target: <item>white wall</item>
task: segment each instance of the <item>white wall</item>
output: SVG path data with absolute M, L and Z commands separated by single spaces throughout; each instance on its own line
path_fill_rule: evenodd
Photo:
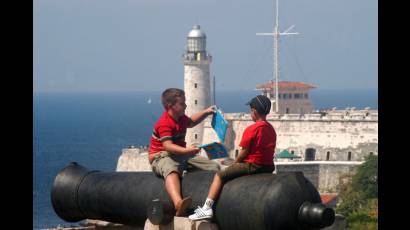
M 351 161 L 362 161 L 364 156 L 371 153 L 378 154 L 378 124 L 377 113 L 364 113 L 356 112 L 355 114 L 349 113 L 350 114 L 342 113 L 339 115 L 332 113 L 323 116 L 319 114 L 309 114 L 302 116 L 298 114 L 278 115 L 273 115 L 268 117 L 268 121 L 272 124 L 276 131 L 277 135 L 277 146 L 276 153 L 285 149 L 289 151 L 293 150 L 295 154 L 304 157 L 307 148 L 314 148 L 316 151 L 316 160 L 326 160 L 327 151 L 329 154 L 329 160 L 339 160 L 343 161 L 348 160 L 348 152 L 351 152 Z M 248 114 L 232 113 L 228 113 L 224 115 L 229 123 L 229 127 L 225 142 L 225 144 L 230 151 L 230 155 L 233 159 L 235 155 L 235 150 L 239 149 L 239 145 L 244 129 L 253 122 Z M 207 143 L 217 140 L 215 133 L 210 125 L 210 119 L 206 119 L 204 126 L 204 134 L 203 143 Z

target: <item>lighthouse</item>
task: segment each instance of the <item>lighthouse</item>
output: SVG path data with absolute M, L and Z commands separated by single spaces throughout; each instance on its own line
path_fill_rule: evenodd
M 186 114 L 190 116 L 205 109 L 211 105 L 210 94 L 210 65 L 212 58 L 206 51 L 206 36 L 205 31 L 201 30 L 200 25 L 194 25 L 192 29 L 187 36 L 187 40 L 186 51 L 183 55 L 184 73 L 184 88 L 186 99 L 187 108 L 186 109 Z M 187 130 L 186 139 L 187 146 L 197 144 L 202 144 L 203 134 L 203 122 L 194 127 Z

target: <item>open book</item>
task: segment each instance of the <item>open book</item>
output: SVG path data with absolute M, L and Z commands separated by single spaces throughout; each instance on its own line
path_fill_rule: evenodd
M 228 157 L 228 153 L 224 145 L 218 142 L 213 142 L 213 143 L 201 145 L 199 148 L 203 148 L 205 151 L 209 159 L 225 158 Z
M 228 157 L 228 152 L 224 145 L 222 143 L 224 142 L 226 133 L 228 127 L 228 123 L 224 117 L 223 118 L 222 112 L 218 109 L 216 109 L 216 111 L 213 115 L 211 125 L 215 131 L 220 141 L 221 142 L 215 142 L 198 146 L 199 148 L 203 148 L 205 151 L 209 159 L 213 159 L 222 158 Z

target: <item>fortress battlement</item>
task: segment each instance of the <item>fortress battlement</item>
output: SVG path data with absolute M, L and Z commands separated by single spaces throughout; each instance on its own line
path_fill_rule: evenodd
M 314 113 L 304 114 L 270 114 L 267 116 L 267 120 L 283 120 L 306 121 L 313 121 L 317 120 L 324 121 L 374 121 L 378 122 L 378 110 L 367 110 L 369 109 L 357 110 L 348 108 L 343 110 L 328 110 L 318 111 Z M 250 121 L 251 117 L 249 113 L 224 113 L 224 117 L 228 120 L 235 120 L 240 121 L 238 120 Z

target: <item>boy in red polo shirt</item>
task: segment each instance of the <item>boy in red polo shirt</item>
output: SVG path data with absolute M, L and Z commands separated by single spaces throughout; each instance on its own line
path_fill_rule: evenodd
M 219 165 L 215 162 L 196 154 L 201 150 L 194 146 L 186 147 L 185 137 L 187 128 L 193 127 L 203 121 L 206 117 L 214 112 L 214 105 L 189 117 L 185 115 L 185 110 L 187 106 L 185 102 L 185 94 L 183 90 L 174 88 L 168 88 L 162 94 L 162 101 L 165 111 L 154 126 L 153 132 L 150 143 L 149 152 L 149 161 L 155 174 L 161 177 L 165 178 L 165 184 L 166 190 L 172 201 L 176 210 L 176 216 L 184 216 L 187 208 L 191 205 L 192 201 L 191 197 L 182 198 L 181 193 L 181 189 L 180 178 L 184 170 L 188 170 L 188 167 L 198 168 L 204 170 L 210 170 L 219 171 Z
M 273 157 L 275 152 L 276 142 L 276 133 L 273 127 L 266 119 L 267 114 L 270 112 L 271 104 L 270 100 L 265 96 L 259 95 L 246 104 L 250 105 L 252 119 L 255 123 L 247 127 L 243 133 L 240 145 L 242 148 L 239 154 L 232 165 L 221 171 L 217 172 L 210 187 L 208 195 L 203 207 L 199 207 L 196 209 L 194 214 L 189 216 L 189 219 L 194 220 L 208 219 L 212 218 L 213 214 L 212 206 L 214 202 L 218 197 L 224 183 L 235 178 L 242 176 L 259 173 L 272 173 L 275 168 L 273 161 Z

